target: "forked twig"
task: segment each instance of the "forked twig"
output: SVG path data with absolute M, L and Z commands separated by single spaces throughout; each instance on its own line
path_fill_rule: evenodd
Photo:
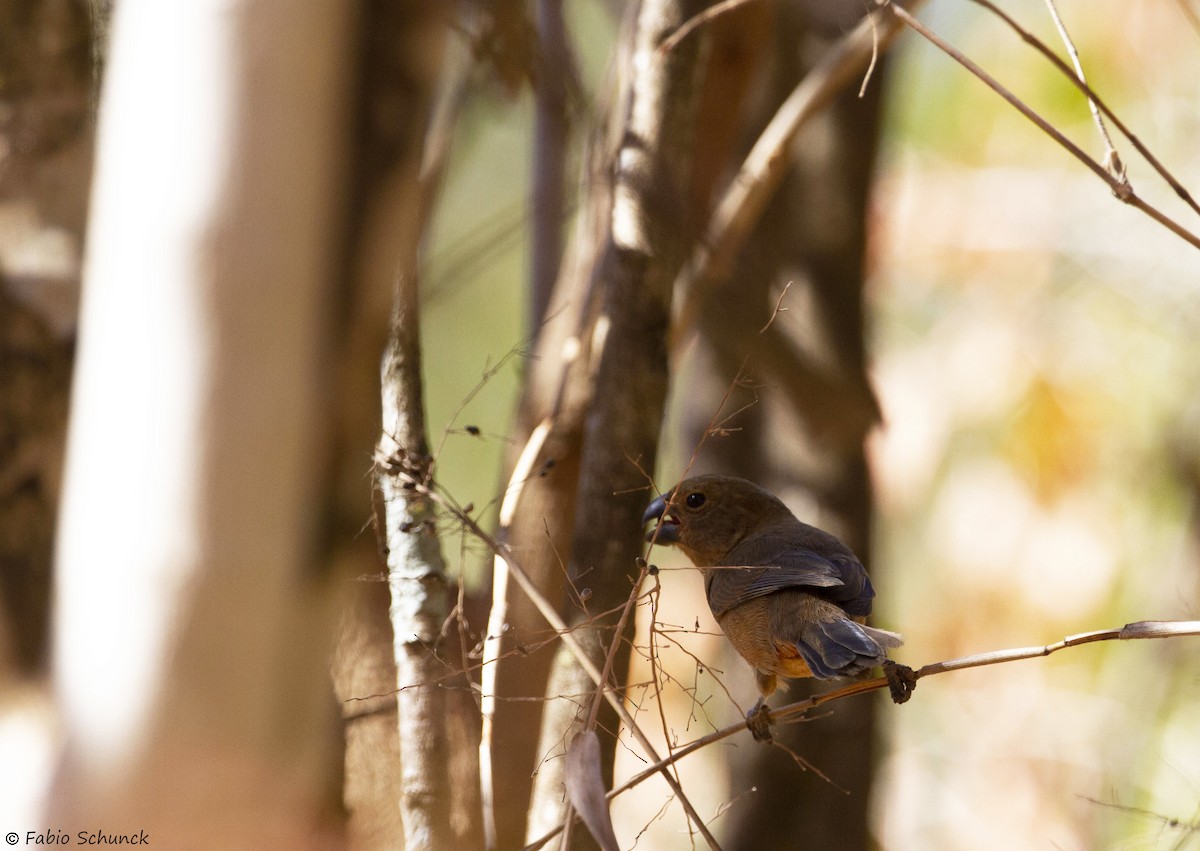
M 972 0 L 977 4 L 991 12 L 1003 21 L 1015 34 L 1045 57 L 1077 88 L 1087 97 L 1090 103 L 1112 122 L 1117 129 L 1183 201 L 1200 215 L 1200 205 L 1191 194 L 1124 123 L 1088 85 L 1070 70 L 1066 64 L 1044 43 L 989 0 Z
M 1106 169 L 974 62 L 931 30 L 896 3 L 880 0 L 887 3 L 898 19 L 929 41 L 977 77 L 1097 175 L 1108 185 L 1118 199 L 1140 210 L 1196 248 L 1200 248 L 1200 237 L 1182 226 L 1137 195 L 1129 184 L 1121 182 L 1110 174 Z M 1077 79 L 1073 74 L 1069 74 L 1071 79 Z

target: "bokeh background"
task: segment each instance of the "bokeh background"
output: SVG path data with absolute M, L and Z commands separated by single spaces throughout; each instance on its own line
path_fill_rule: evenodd
M 1194 249 L 1113 197 L 1102 183 L 974 78 L 910 32 L 894 48 L 879 175 L 872 194 L 869 263 L 870 370 L 885 420 L 869 441 L 878 512 L 874 539 L 879 623 L 908 637 L 897 658 L 914 666 L 986 650 L 1052 642 L 1066 635 L 1140 620 L 1200 618 L 1197 486 L 1200 482 L 1200 261 Z M 1200 848 L 1200 651 L 1186 640 L 1091 645 L 1037 660 L 951 674 L 924 681 L 911 704 L 882 713 L 885 740 L 871 828 L 883 848 Z M 438 462 L 442 481 L 462 502 L 492 500 L 520 372 L 518 354 L 460 411 L 461 402 L 487 368 L 522 345 L 529 103 L 485 98 L 471 108 L 454 157 L 426 279 L 430 425 L 452 429 Z M 1093 87 L 1188 188 L 1200 185 L 1199 35 L 1179 3 L 1136 2 L 1110 8 L 1066 0 L 1060 4 Z M 928 5 L 923 19 L 1091 153 L 1103 151 L 1085 101 L 1055 70 L 973 3 L 947 2 Z M 683 742 L 736 718 L 740 708 L 687 655 L 660 642 L 661 659 L 675 677 L 708 697 L 701 710 L 678 688 L 666 694 L 670 725 Z M 641 847 L 689 847 L 687 829 L 665 790 L 651 782 L 615 805 L 614 818 Z M 722 659 L 694 571 L 663 572 L 660 621 L 701 631 L 680 641 L 702 659 Z M 708 812 L 753 791 L 731 788 L 721 766 L 741 743 L 720 745 L 681 763 L 681 778 Z M 567 5 L 588 87 L 598 86 L 613 30 L 607 14 L 589 3 Z M 1120 140 L 1136 191 L 1186 222 L 1188 212 Z M 1049 45 L 1060 45 L 1043 4 L 1029 3 L 1009 10 Z M 744 665 L 729 663 L 719 678 L 745 709 L 755 692 Z M 690 449 L 679 446 L 658 471 L 660 487 L 677 479 Z M 620 750 L 618 772 L 639 769 L 638 759 Z M 470 575 L 481 565 L 467 545 L 463 569 Z M 661 565 L 685 568 L 686 561 L 657 552 Z M 483 429 L 483 438 L 459 431 L 467 423 Z M 647 702 L 647 728 L 659 727 Z M 644 611 L 637 642 L 647 641 Z M 643 664 L 632 680 L 650 678 Z
M 1098 179 L 952 61 L 907 31 L 889 56 L 878 171 L 871 191 L 866 288 L 869 372 L 883 417 L 867 443 L 876 506 L 871 564 L 879 596 L 874 622 L 908 637 L 895 658 L 914 666 L 983 651 L 1052 642 L 1066 635 L 1148 619 L 1200 619 L 1200 256 L 1194 248 L 1114 198 Z M 870 832 L 888 849 L 1200 849 L 1200 644 L 1182 640 L 1089 644 L 1050 657 L 927 678 L 907 706 L 880 705 L 879 781 L 873 791 Z M 528 89 L 505 87 L 480 65 L 469 83 L 421 276 L 428 420 L 440 483 L 455 499 L 493 517 L 526 357 L 531 101 Z M 1187 187 L 1200 192 L 1200 7 L 1195 0 L 1059 1 L 1093 86 Z M 19 180 L 0 197 L 0 249 L 6 302 L 36 303 L 57 340 L 72 335 L 77 311 L 81 222 L 90 148 L 77 138 L 85 96 L 71 89 L 41 129 L 67 140 L 35 178 L 38 197 L 62 202 L 54 221 L 39 219 Z M 729 652 L 709 617 L 697 574 L 676 554 L 655 551 L 660 574 L 657 656 L 670 678 L 662 693 L 666 735 L 651 688 L 634 689 L 645 728 L 674 746 L 736 721 L 756 696 L 748 669 Z M 1103 152 L 1084 99 L 1054 69 L 973 2 L 934 0 L 919 15 L 1089 152 Z M 0 820 L 35 813 L 47 790 L 59 734 L 45 682 L 2 682 Z M 689 848 L 692 839 L 664 784 L 653 779 L 612 808 L 622 847 Z M 584 85 L 574 118 L 582 123 L 604 82 L 617 31 L 613 2 L 571 0 L 564 6 Z M 678 774 L 699 810 L 728 818 L 761 790 L 738 785 L 728 770 L 738 750 L 757 747 L 740 735 L 682 761 Z M 664 488 L 680 477 L 693 448 L 683 402 L 702 363 L 687 346 L 681 352 L 656 483 Z M 1138 194 L 1188 225 L 1195 219 L 1121 139 L 1116 141 Z M 453 571 L 474 588 L 483 585 L 487 560 L 478 545 L 447 527 L 443 543 Z M 1059 44 L 1043 3 L 1010 3 L 1010 12 L 1048 44 Z M 777 321 L 801 334 L 811 306 L 801 285 L 785 294 Z M 640 607 L 632 682 L 648 682 L 649 606 Z M 45 68 L 78 45 L 32 42 L 0 46 L 46 56 Z M 618 779 L 644 767 L 632 748 L 618 747 Z M 37 7 L 49 23 L 75 6 L 50 2 Z M 793 766 L 798 787 L 829 766 Z M 787 493 L 802 519 L 821 520 L 803 498 Z M 29 22 L 3 10 L 0 35 Z M 45 364 L 64 388 L 70 363 Z M 0 147 L 0 170 L 18 160 Z

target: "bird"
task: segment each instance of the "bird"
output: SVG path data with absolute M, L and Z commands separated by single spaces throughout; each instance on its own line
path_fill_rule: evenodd
M 907 701 L 916 682 L 912 670 L 888 661 L 886 651 L 904 643 L 900 634 L 864 625 L 876 594 L 865 569 L 852 550 L 832 534 L 800 521 L 782 501 L 765 489 L 745 479 L 721 474 L 688 478 L 652 501 L 645 511 L 641 523 L 658 522 L 646 535 L 647 542 L 677 546 L 701 570 L 710 611 L 735 649 L 754 669 L 760 700 L 747 715 L 747 723 L 757 740 L 770 741 L 770 718 L 765 700 L 776 690 L 779 678 L 815 678 L 858 677 L 882 665 L 896 703 Z

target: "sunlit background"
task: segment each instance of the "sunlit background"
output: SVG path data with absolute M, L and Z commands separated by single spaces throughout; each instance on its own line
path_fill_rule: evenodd
M 894 55 L 880 178 L 873 194 L 869 284 L 872 372 L 886 421 L 870 443 L 879 512 L 876 535 L 877 621 L 908 636 L 897 658 L 914 666 L 986 650 L 1049 643 L 1066 635 L 1140 620 L 1200 618 L 1197 475 L 1200 452 L 1200 258 L 1197 251 L 1115 198 L 1097 178 L 947 57 L 905 32 Z M 1168 822 L 1200 823 L 1200 649 L 1186 640 L 1088 645 L 1045 658 L 924 680 L 911 704 L 883 712 L 886 743 L 874 808 L 874 832 L 886 848 L 1200 848 L 1200 833 Z M 449 422 L 483 371 L 521 343 L 528 104 L 491 101 L 470 111 L 439 218 L 427 282 L 430 416 L 432 427 L 477 425 L 485 436 L 451 433 L 439 458 L 441 480 L 461 500 L 484 504 L 495 494 L 502 435 L 508 432 L 520 365 L 513 359 Z M 1176 2 L 1126 3 L 1118 8 L 1077 0 L 1059 3 L 1094 87 L 1186 187 L 1200 189 L 1199 35 Z M 973 3 L 934 2 L 921 16 L 1092 154 L 1104 151 L 1084 101 L 1052 68 Z M 681 743 L 736 719 L 740 709 L 685 653 L 660 648 L 662 660 L 681 681 L 713 696 L 699 710 L 678 688 L 667 696 L 670 727 Z M 653 781 L 613 807 L 622 842 L 648 848 L 689 847 L 686 823 Z M 724 748 L 755 746 L 742 736 L 682 762 L 679 775 L 701 812 L 714 813 L 749 790 L 728 788 L 720 770 Z M 712 629 L 697 577 L 687 570 L 663 573 L 662 621 Z M 589 85 L 597 84 L 611 33 L 606 17 L 590 3 L 567 4 Z M 1122 139 L 1117 141 L 1134 187 L 1146 199 L 1187 224 L 1195 219 Z M 1043 3 L 1027 3 L 1009 10 L 1048 44 L 1060 45 Z M 747 669 L 731 666 L 719 678 L 744 709 L 755 695 Z M 719 659 L 719 637 L 683 638 L 700 658 Z M 618 773 L 643 767 L 631 752 L 620 751 Z M 659 484 L 678 476 L 683 461 L 668 458 Z M 686 564 L 670 554 L 655 554 L 664 566 Z M 657 711 L 646 711 L 645 726 L 658 728 Z
M 1066 635 L 1148 619 L 1200 619 L 1200 252 L 1113 197 L 1101 181 L 949 59 L 905 32 L 893 54 L 881 167 L 872 202 L 869 287 L 872 373 L 885 420 L 869 442 L 878 509 L 874 565 L 878 624 L 907 635 L 895 658 L 914 666 L 983 651 L 1052 642 Z M 1200 643 L 1184 640 L 1091 644 L 1044 658 L 924 679 L 910 704 L 882 711 L 884 744 L 872 813 L 878 844 L 889 849 L 1091 849 L 1200 848 Z M 512 99 L 481 76 L 461 122 L 423 279 L 428 413 L 440 481 L 459 502 L 485 506 L 495 499 L 522 366 L 531 107 L 527 93 Z M 1184 12 L 1195 0 L 1060 1 L 1092 85 L 1185 185 L 1200 194 L 1200 31 Z M 659 642 L 660 660 L 677 682 L 663 693 L 672 745 L 738 720 L 756 696 L 748 669 L 739 663 L 713 672 L 721 647 L 694 571 L 663 569 L 659 619 L 694 656 Z M 934 0 L 920 16 L 1096 157 L 1104 150 L 1082 97 L 1051 67 L 973 2 Z M 43 694 L 5 694 L 0 749 L 23 768 L 0 773 L 0 816 L 33 812 L 51 767 L 53 731 Z M 622 847 L 688 848 L 687 823 L 658 780 L 613 805 Z M 722 767 L 730 748 L 757 747 L 742 734 L 681 762 L 679 776 L 700 812 L 715 815 L 754 791 L 731 787 Z M 614 36 L 613 21 L 601 0 L 577 0 L 565 4 L 588 92 L 597 91 Z M 31 246 L 20 262 L 77 269 L 78 246 L 60 245 L 51 231 L 30 236 L 23 212 L 0 205 L 0 237 Z M 1195 231 L 1200 222 L 1118 137 L 1135 190 Z M 446 553 L 470 581 L 480 581 L 484 559 L 476 546 L 448 537 Z M 1043 3 L 1008 3 L 1024 24 L 1055 47 L 1059 43 Z M 646 730 L 662 734 L 651 691 L 636 692 Z M 618 749 L 619 776 L 645 767 L 631 749 Z M 684 461 L 667 457 L 658 484 L 673 482 Z M 676 554 L 655 553 L 664 569 L 687 566 Z M 647 645 L 648 609 L 642 607 L 637 644 Z M 634 681 L 646 681 L 650 671 L 635 659 Z M 464 405 L 486 371 L 502 365 Z M 72 304 L 74 292 L 40 294 Z M 700 704 L 679 686 L 696 687 Z

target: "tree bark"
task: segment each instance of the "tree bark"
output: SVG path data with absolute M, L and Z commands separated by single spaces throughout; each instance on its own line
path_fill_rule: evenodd
M 733 423 L 741 430 L 730 437 L 707 442 L 697 468 L 752 478 L 790 501 L 814 505 L 802 518 L 836 532 L 870 565 L 871 492 L 863 442 L 878 416 L 865 369 L 865 331 L 862 304 L 867 199 L 877 140 L 882 69 L 877 69 L 864 98 L 846 90 L 789 148 L 791 169 L 740 254 L 734 273 L 716 292 L 700 318 L 703 358 L 714 377 L 690 408 L 692 446 L 710 420 L 716 399 L 730 386 L 749 352 L 748 379 L 757 393 L 738 391 L 728 404 L 731 411 L 758 400 Z M 866 701 L 841 706 L 833 715 L 810 724 L 778 728 L 775 737 L 829 776 L 840 789 L 809 773 L 801 774 L 788 753 L 768 748 L 741 750 L 734 766 L 734 791 L 758 788 L 728 813 L 723 841 L 728 848 L 792 848 L 864 849 L 870 847 L 869 804 L 874 755 L 874 703 Z M 807 16 L 790 7 L 777 12 L 774 82 L 757 128 L 795 86 L 823 48 L 855 22 L 822 20 L 811 7 Z M 788 308 L 760 335 L 784 284 L 795 283 L 783 305 Z M 798 683 L 789 694 L 800 700 L 810 688 Z M 731 652 L 728 666 L 742 664 Z
M 47 670 L 53 549 L 66 435 L 67 403 L 73 364 L 79 291 L 80 259 L 93 154 L 94 126 L 91 113 L 90 29 L 86 11 L 74 3 L 13 0 L 0 6 L 0 143 L 4 167 L 0 168 L 0 677 L 44 679 Z
M 420 366 L 419 306 L 415 276 L 406 269 L 398 286 L 391 341 L 382 363 L 383 431 L 377 452 L 378 480 L 383 501 L 395 662 L 402 778 L 401 812 L 407 848 L 450 848 L 450 779 L 448 775 L 444 693 L 438 684 L 446 670 L 438 655 L 441 629 L 449 613 L 444 560 L 437 537 L 433 507 L 421 489 L 432 485 L 431 461 L 426 444 Z
M 598 337 L 593 403 L 586 419 L 575 520 L 568 564 L 568 576 L 585 603 L 571 620 L 577 638 L 598 665 L 603 666 L 608 646 L 622 637 L 612 635 L 616 617 L 595 615 L 620 605 L 627 597 L 642 547 L 640 518 L 654 464 L 667 387 L 667 336 L 672 282 L 682 262 L 690 176 L 689 166 L 697 88 L 700 80 L 698 43 L 694 41 L 664 54 L 656 50 L 662 39 L 701 7 L 699 3 L 644 2 L 639 12 L 630 71 L 628 110 L 619 124 L 622 133 L 614 158 L 613 201 L 602 252 L 592 277 L 600 289 L 601 309 L 593 334 Z M 577 696 L 591 692 L 591 681 L 568 652 L 558 651 L 551 674 L 539 753 L 550 756 L 579 731 L 586 715 Z M 534 839 L 564 818 L 563 759 L 545 759 L 536 777 L 527 836 Z M 602 771 L 606 785 L 611 783 L 617 721 L 610 707 L 603 706 L 598 723 L 602 737 Z M 628 648 L 619 648 L 614 669 L 617 682 L 623 681 L 628 665 Z

